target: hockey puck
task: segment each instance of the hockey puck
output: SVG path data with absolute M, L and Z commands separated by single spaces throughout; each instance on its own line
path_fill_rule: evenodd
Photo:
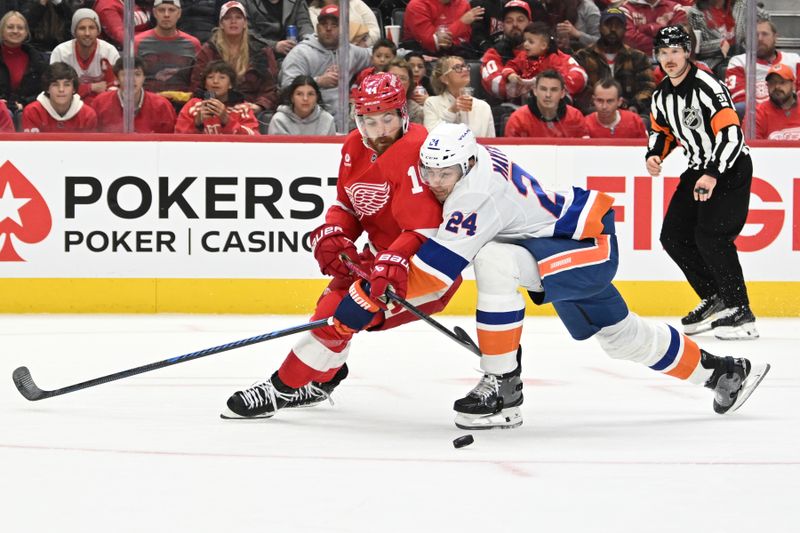
M 708 189 L 701 187 L 697 187 L 699 188 L 695 188 L 694 192 L 698 194 L 706 194 L 709 192 Z
M 471 434 L 467 434 L 457 438 L 453 442 L 453 446 L 456 448 L 462 448 L 467 446 L 473 443 L 474 439 Z

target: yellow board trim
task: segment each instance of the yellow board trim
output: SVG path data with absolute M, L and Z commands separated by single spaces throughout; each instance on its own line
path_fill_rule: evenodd
M 7 279 L 0 280 L 0 313 L 159 313 L 310 314 L 320 294 L 327 284 L 326 280 L 250 279 Z M 648 281 L 621 281 L 615 283 L 631 309 L 641 315 L 660 316 L 683 316 L 697 304 L 697 298 L 686 282 Z M 754 312 L 757 316 L 800 317 L 800 282 L 748 282 L 748 289 Z M 477 295 L 474 281 L 465 281 L 445 311 L 446 314 L 469 315 L 474 313 Z M 552 305 L 536 306 L 526 298 L 528 316 L 554 315 Z

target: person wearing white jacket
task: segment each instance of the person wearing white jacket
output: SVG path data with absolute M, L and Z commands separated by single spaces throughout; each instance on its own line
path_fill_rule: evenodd
M 268 134 L 273 135 L 336 135 L 334 117 L 320 106 L 321 94 L 319 87 L 311 76 L 297 76 L 284 93 L 283 102 L 269 123 Z
M 371 8 L 362 0 L 349 0 L 349 18 L 350 26 L 364 25 L 369 31 L 366 44 L 370 48 L 381 36 L 379 22 Z M 318 16 L 321 10 L 325 5 L 332 4 L 339 4 L 339 0 L 313 0 L 309 2 L 309 14 L 312 26 L 316 27 Z
M 473 88 L 469 86 L 470 78 L 469 67 L 462 57 L 454 56 L 446 56 L 438 60 L 432 74 L 432 84 L 437 96 L 428 97 L 424 105 L 424 126 L 430 131 L 441 123 L 459 123 L 466 124 L 474 133 L 478 137 L 496 137 L 493 115 L 490 106 L 486 101 L 476 98 L 472 94 Z

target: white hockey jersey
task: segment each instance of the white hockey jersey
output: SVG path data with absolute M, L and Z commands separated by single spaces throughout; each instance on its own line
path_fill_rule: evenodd
M 604 227 L 602 219 L 612 206 L 614 200 L 609 195 L 576 187 L 566 191 L 555 192 L 544 189 L 533 176 L 514 163 L 498 148 L 478 146 L 477 163 L 455 186 L 443 206 L 443 221 L 435 237 L 425 242 L 412 260 L 408 292 L 409 296 L 440 291 L 449 286 L 472 261 L 482 247 L 490 241 L 510 242 L 535 237 L 557 237 L 578 240 L 602 235 Z
M 119 57 L 119 53 L 116 48 L 109 43 L 101 39 L 97 39 L 97 45 L 94 53 L 86 61 L 82 60 L 76 50 L 76 40 L 74 39 L 60 44 L 54 49 L 50 57 L 50 63 L 63 62 L 73 67 L 77 72 L 80 84 L 89 84 L 102 81 L 113 82 L 115 78 L 113 74 L 113 66 Z

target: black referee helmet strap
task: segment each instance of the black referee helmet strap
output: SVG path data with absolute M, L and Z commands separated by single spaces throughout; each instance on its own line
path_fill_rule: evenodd
M 657 33 L 654 39 L 654 43 L 653 47 L 656 52 L 661 48 L 674 47 L 681 47 L 688 52 L 691 52 L 691 40 L 689 35 L 683 27 L 678 25 L 672 25 L 661 28 Z

